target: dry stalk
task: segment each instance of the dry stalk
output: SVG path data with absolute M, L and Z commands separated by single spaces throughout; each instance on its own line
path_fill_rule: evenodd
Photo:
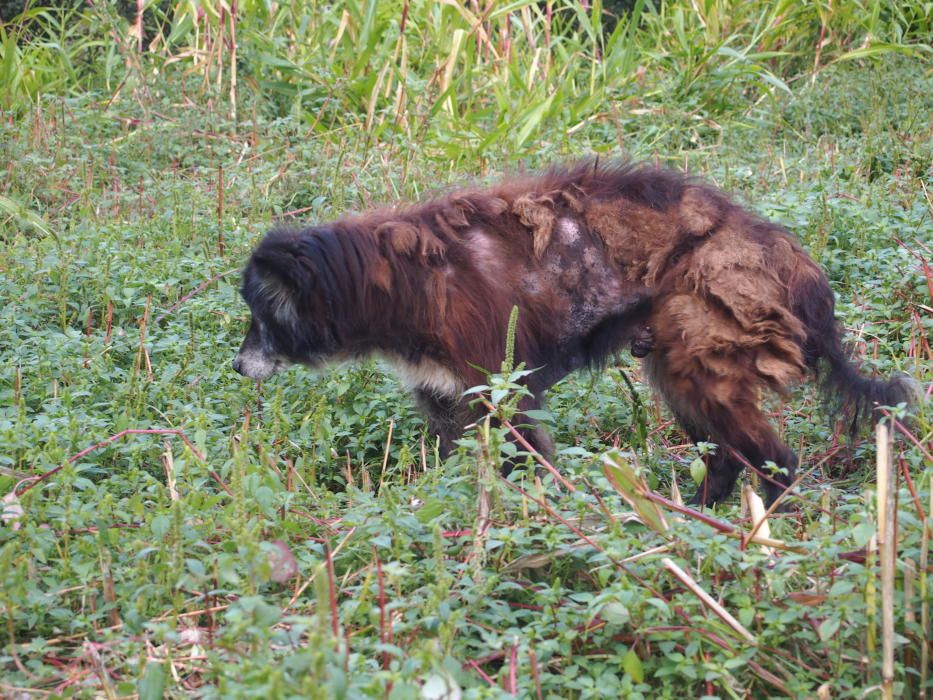
M 106 346 L 110 345 L 112 336 L 112 328 L 114 308 L 112 300 L 108 300 L 107 304 L 106 325 L 104 344 Z
M 394 425 L 394 418 L 391 418 L 390 421 L 382 465 L 379 484 L 379 490 L 381 493 L 384 482 L 385 475 L 389 458 Z
M 348 450 L 346 454 L 345 471 L 345 475 L 347 487 L 351 489 L 355 488 L 355 484 L 352 469 L 351 460 Z
M 320 567 L 315 567 L 313 573 L 299 586 L 287 605 L 283 609 L 283 615 L 287 613 L 290 608 L 292 608 L 310 584 L 314 582 L 318 573 L 323 569 Z M 355 532 L 357 528 L 353 526 L 346 534 L 336 547 L 331 551 L 329 555 L 331 559 L 337 555 L 345 545 L 350 538 Z
M 921 534 L 921 543 L 919 569 L 925 574 L 919 577 L 919 596 L 921 601 L 921 627 L 923 638 L 923 643 L 921 648 L 920 679 L 919 685 L 920 689 L 919 698 L 927 698 L 926 688 L 930 661 L 930 627 L 928 582 L 929 558 L 930 528 L 925 527 Z M 930 479 L 930 503 L 933 503 L 933 479 Z
M 175 502 L 179 500 L 176 485 L 174 462 L 173 455 L 170 442 L 166 439 L 163 443 L 165 450 L 162 455 L 162 459 L 166 475 L 166 483 L 171 501 Z
M 147 374 L 147 378 L 150 383 L 154 380 L 151 364 L 146 344 L 147 327 L 151 310 L 152 298 L 151 292 L 147 297 L 146 307 L 140 325 L 140 335 L 137 356 L 134 368 L 134 375 L 141 370 L 144 358 Z
M 108 622 L 113 626 L 120 625 L 121 621 L 117 607 L 117 603 L 113 576 L 111 566 L 111 556 L 109 550 L 101 546 L 99 553 L 99 562 L 102 580 L 101 579 L 102 594 L 104 599 L 110 606 L 108 613 Z
M 180 307 L 184 303 L 205 289 L 212 284 L 225 277 L 240 271 L 238 267 L 217 274 L 199 285 L 194 289 L 181 297 L 178 301 L 166 310 L 156 318 L 155 323 L 159 324 L 168 316 Z M 112 302 L 108 302 L 108 319 L 112 318 Z M 105 345 L 109 340 L 109 333 L 110 323 L 108 320 L 108 340 L 105 340 Z
M 894 700 L 894 594 L 895 560 L 897 546 L 894 519 L 895 514 L 893 472 L 891 467 L 892 437 L 889 427 L 885 423 L 879 422 L 876 427 L 877 449 L 877 487 L 878 539 L 881 579 L 882 637 L 882 697 L 886 700 Z
M 537 657 L 533 647 L 528 649 L 532 677 L 534 682 L 537 700 L 543 700 L 543 695 L 540 677 L 539 667 Z
M 799 553 L 805 553 L 806 550 L 798 546 L 790 545 L 783 541 L 771 538 L 766 538 L 753 531 L 752 535 L 747 535 L 737 527 L 685 506 L 679 506 L 668 499 L 652 491 L 648 491 L 643 494 L 648 499 L 665 506 L 669 509 L 708 525 L 720 533 L 733 538 L 737 538 L 746 543 L 753 543 L 771 547 L 777 549 Z
M 223 231 L 224 184 L 223 171 L 223 167 L 221 164 L 218 168 L 217 201 L 217 219 L 218 223 L 217 236 L 217 252 L 219 257 L 223 257 L 225 253 L 225 243 Z
M 230 55 L 230 90 L 231 118 L 235 123 L 237 120 L 237 47 L 236 31 L 238 14 L 238 4 L 237 0 L 232 0 L 231 4 L 230 21 L 230 44 L 231 48 Z
M 770 539 L 770 530 L 767 516 L 762 499 L 754 490 L 750 484 L 744 484 L 742 495 L 751 518 L 752 526 L 752 532 L 757 533 L 757 537 L 767 540 Z M 765 544 L 760 544 L 762 551 L 769 556 L 774 554 L 774 548 Z
M 676 471 L 672 465 L 671 474 L 671 500 L 679 506 L 683 506 L 684 502 L 679 487 L 676 476 Z
M 473 574 L 477 581 L 482 579 L 486 552 L 487 532 L 490 525 L 491 499 L 489 484 L 491 480 L 488 441 L 490 434 L 490 419 L 487 415 L 482 432 L 482 447 L 478 456 L 477 485 L 477 514 L 474 529 L 475 538 L 473 544 L 472 552 Z
M 756 638 L 735 618 L 703 589 L 687 572 L 682 569 L 668 557 L 663 557 L 662 562 L 665 567 L 708 608 L 741 637 L 751 644 L 757 644 Z
M 98 652 L 96 642 L 85 641 L 83 646 L 86 655 L 90 660 L 95 672 L 101 683 L 101 687 L 105 695 L 108 700 L 116 700 L 117 696 L 110 679 L 109 673 L 106 668 Z
M 916 565 L 912 559 L 905 558 L 903 565 L 903 602 L 905 613 L 905 626 L 908 630 L 907 634 L 910 634 L 909 628 L 916 624 L 915 598 L 914 591 L 917 574 Z M 906 646 L 903 651 L 905 667 L 910 668 L 916 668 L 916 647 Z M 909 674 L 905 678 L 905 696 L 912 696 L 911 678 Z

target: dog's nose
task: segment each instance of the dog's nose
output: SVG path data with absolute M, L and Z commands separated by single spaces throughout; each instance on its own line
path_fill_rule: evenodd
M 238 373 L 242 374 L 241 367 L 241 360 L 239 355 L 237 355 L 232 362 L 232 366 L 234 370 Z

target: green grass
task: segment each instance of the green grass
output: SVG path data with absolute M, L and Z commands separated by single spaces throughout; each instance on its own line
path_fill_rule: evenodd
M 930 387 L 933 95 L 929 26 L 921 4 L 670 2 L 636 4 L 632 23 L 561 2 L 497 4 L 476 27 L 474 4 L 410 2 L 402 35 L 402 3 L 242 3 L 236 27 L 209 2 L 199 18 L 188 3 L 161 3 L 146 12 L 148 51 L 140 54 L 124 20 L 100 2 L 66 17 L 39 8 L 1 29 L 0 238 L 0 495 L 6 495 L 0 541 L 0 695 L 16 697 L 442 697 L 445 684 L 460 687 L 463 697 L 814 697 L 822 686 L 835 698 L 858 697 L 881 683 L 881 593 L 875 552 L 874 445 L 868 436 L 848 447 L 809 387 L 774 409 L 774 420 L 808 472 L 795 514 L 772 518 L 771 533 L 791 546 L 770 556 L 697 520 L 665 510 L 666 532 L 631 519 L 632 507 L 603 472 L 603 455 L 615 446 L 641 467 L 647 485 L 670 497 L 673 475 L 686 493 L 697 454 L 641 382 L 638 367 L 626 355 L 603 373 L 574 375 L 553 389 L 548 405 L 558 467 L 578 488 L 573 492 L 492 477 L 505 449 L 501 432 L 480 424 L 448 464 L 440 464 L 413 403 L 378 362 L 311 374 L 294 368 L 256 387 L 229 368 L 248 318 L 237 292 L 237 270 L 273 220 L 324 220 L 378 203 L 415 199 L 445 186 L 595 153 L 654 160 L 704 175 L 795 232 L 826 270 L 838 295 L 838 313 L 866 370 L 905 372 Z M 899 488 L 895 693 L 913 698 L 932 683 L 920 650 L 930 643 L 928 542 L 933 483 L 930 412 L 922 403 L 894 455 L 912 481 Z M 663 556 L 678 562 L 755 636 L 751 646 L 718 618 L 662 564 Z M 718 521 L 749 528 L 737 502 L 711 513 Z

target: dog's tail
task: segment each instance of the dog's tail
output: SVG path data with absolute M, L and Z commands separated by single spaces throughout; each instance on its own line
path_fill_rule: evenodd
M 882 416 L 876 409 L 880 406 L 894 406 L 903 402 L 911 405 L 916 401 L 918 390 L 917 381 L 906 375 L 896 375 L 887 380 L 865 377 L 852 362 L 842 340 L 841 330 L 834 313 L 834 295 L 825 276 L 811 263 L 812 267 L 809 274 L 792 285 L 795 312 L 805 326 L 804 354 L 806 363 L 819 376 L 822 392 L 829 405 L 840 409 L 852 419 L 850 430 L 853 434 L 863 422 L 878 420 Z

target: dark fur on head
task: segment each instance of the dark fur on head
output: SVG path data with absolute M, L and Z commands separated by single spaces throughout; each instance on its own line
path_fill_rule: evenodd
M 697 500 L 710 503 L 726 498 L 746 461 L 758 468 L 770 459 L 785 470 L 765 486 L 770 501 L 792 480 L 796 459 L 775 434 L 758 406 L 761 389 L 782 392 L 826 364 L 826 388 L 856 410 L 908 399 L 908 382 L 866 379 L 848 362 L 833 313 L 834 299 L 824 275 L 787 231 L 748 212 L 715 188 L 679 174 L 631 164 L 598 167 L 585 163 L 534 177 L 519 177 L 490 188 L 463 190 L 417 206 L 374 211 L 314 228 L 273 230 L 256 249 L 244 273 L 243 295 L 252 312 L 252 324 L 234 365 L 243 374 L 261 379 L 288 363 L 308 364 L 380 354 L 393 362 L 426 411 L 445 453 L 475 415 L 462 399 L 462 390 L 485 380 L 478 366 L 492 371 L 501 365 L 510 310 L 519 307 L 514 359 L 538 370 L 526 379 L 534 398 L 522 402 L 522 411 L 537 406 L 545 390 L 566 373 L 585 367 L 598 368 L 626 346 L 645 359 L 646 373 L 692 439 L 719 443 Z M 524 432 L 534 447 L 547 451 L 548 437 L 533 425 Z

